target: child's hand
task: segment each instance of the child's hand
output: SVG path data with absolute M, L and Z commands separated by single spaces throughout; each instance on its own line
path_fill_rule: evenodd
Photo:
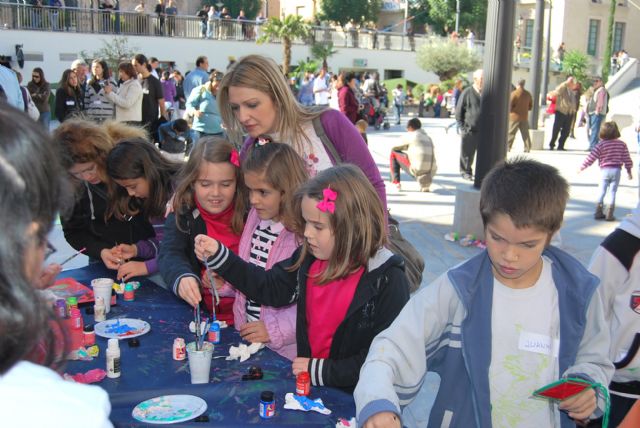
M 264 323 L 264 321 L 260 320 L 259 321 L 251 322 L 246 323 L 240 330 L 240 334 L 244 340 L 253 343 L 265 343 L 269 342 L 270 338 L 268 332 Z
M 363 428 L 401 428 L 401 424 L 400 419 L 395 413 L 389 412 L 381 412 L 372 416 L 367 420 L 363 426 Z
M 174 211 L 173 207 L 174 197 L 176 195 L 172 195 L 168 202 L 166 203 L 166 207 L 164 217 L 167 218 L 169 214 L 170 214 Z
M 127 280 L 137 276 L 144 276 L 148 275 L 148 270 L 144 262 L 131 261 L 133 262 L 127 262 L 123 264 L 118 268 L 117 277 L 118 280 Z
M 103 262 L 108 269 L 117 270 L 119 267 L 121 258 L 114 254 L 113 249 L 109 249 L 105 248 L 100 253 L 101 258 Z
M 586 420 L 595 410 L 597 406 L 596 391 L 592 388 L 588 388 L 577 394 L 560 402 L 559 409 L 567 411 L 569 416 L 573 419 L 579 421 Z
M 197 281 L 194 277 L 185 277 L 180 280 L 178 287 L 178 293 L 180 297 L 192 306 L 195 307 L 202 299 L 199 288 L 199 285 Z
M 225 283 L 224 279 L 216 273 L 212 272 L 212 274 L 215 284 L 213 284 L 218 291 L 222 289 Z M 201 282 L 203 287 L 210 289 L 212 289 L 212 284 L 211 284 L 209 279 L 209 275 L 205 275 L 204 278 L 202 278 Z
M 118 249 L 117 250 L 117 254 L 123 261 L 126 260 L 134 258 L 137 256 L 138 250 L 136 245 L 122 244 L 121 244 L 114 248 Z
M 198 260 L 202 260 L 207 258 L 214 254 L 218 251 L 219 245 L 218 241 L 204 234 L 200 234 L 195 237 L 195 241 L 194 250 Z
M 308 369 L 310 358 L 296 357 L 293 361 L 292 365 L 292 369 L 293 375 L 297 376 L 300 372 L 305 372 L 309 370 L 309 367 Z

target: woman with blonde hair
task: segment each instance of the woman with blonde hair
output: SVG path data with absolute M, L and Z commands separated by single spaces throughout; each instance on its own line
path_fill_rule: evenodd
M 239 60 L 225 75 L 218 90 L 218 103 L 221 116 L 232 141 L 248 133 L 241 152 L 241 158 L 260 135 L 269 135 L 274 141 L 291 145 L 305 161 L 310 176 L 314 176 L 319 172 L 341 162 L 354 164 L 363 171 L 376 190 L 386 210 L 386 196 L 385 187 L 379 171 L 364 141 L 355 126 L 340 112 L 329 108 L 305 107 L 298 103 L 289 88 L 286 79 L 277 65 L 272 59 L 258 55 L 249 55 Z

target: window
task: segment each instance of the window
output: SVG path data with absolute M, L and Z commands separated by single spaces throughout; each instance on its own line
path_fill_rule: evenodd
M 616 52 L 624 48 L 624 42 L 625 30 L 626 24 L 621 22 L 616 22 L 614 27 L 613 42 L 613 51 Z
M 530 19 L 526 19 L 528 20 L 525 20 L 525 32 L 524 43 L 523 47 L 527 48 L 531 48 L 533 44 L 533 38 L 534 20 Z
M 384 80 L 399 78 L 405 77 L 404 76 L 404 72 L 403 70 L 385 69 L 384 72 Z
M 592 56 L 596 56 L 599 39 L 600 20 L 594 19 L 589 20 L 589 28 L 587 50 L 587 54 Z

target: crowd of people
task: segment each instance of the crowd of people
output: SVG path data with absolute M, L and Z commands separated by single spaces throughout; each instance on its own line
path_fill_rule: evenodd
M 428 425 L 569 426 L 596 422 L 606 410 L 606 386 L 627 396 L 612 395 L 611 420 L 620 423 L 635 401 L 628 394 L 640 395 L 633 343 L 640 321 L 627 310 L 634 304 L 640 209 L 595 251 L 589 270 L 564 251 L 550 245 L 551 238 L 561 227 L 569 193 L 568 183 L 554 167 L 520 157 L 499 164 L 483 179 L 479 210 L 486 236 L 486 250 L 450 270 L 412 296 L 402 256 L 390 252 L 386 191 L 382 177 L 353 115 L 359 88 L 374 103 L 385 103 L 378 75 L 366 76 L 360 86 L 353 74 L 335 76 L 340 88 L 333 87 L 325 70 L 307 77 L 305 103 L 272 59 L 259 55 L 244 56 L 224 71 L 210 69 L 207 57 L 199 57 L 189 74 L 157 69 L 157 61 L 140 54 L 118 65 L 117 80 L 103 60 L 76 61 L 63 74 L 54 109 L 61 124 L 51 132 L 28 117 L 24 94 L 13 72 L 0 65 L 0 132 L 1 220 L 13 226 L 0 233 L 0 397 L 10 404 L 2 418 L 18 421 L 35 384 L 38 394 L 53 395 L 40 419 L 64 417 L 68 426 L 110 426 L 108 396 L 100 388 L 68 384 L 53 371 L 61 364 L 66 345 L 50 306 L 36 290 L 50 285 L 61 266 L 45 265 L 46 237 L 58 212 L 66 241 L 77 250 L 84 248 L 91 261 L 104 264 L 118 280 L 148 277 L 194 308 L 202 304 L 240 332 L 245 341 L 262 343 L 291 361 L 292 374 L 309 372 L 312 384 L 339 388 L 354 393 L 358 423 L 366 428 L 411 426 L 412 413 L 401 408 L 426 405 L 418 396 L 422 388 L 432 388 Z M 390 157 L 391 179 L 400 188 L 400 168 L 415 177 L 422 191 L 428 191 L 437 169 L 433 144 L 418 118 L 410 119 L 402 145 L 394 147 Z M 457 93 L 456 115 L 462 132 L 461 172 L 472 177 L 483 77 L 481 69 L 473 74 L 473 85 Z M 619 159 L 630 172 L 614 122 L 604 122 L 598 131 L 601 138 L 582 167 L 600 158 L 602 168 L 617 168 L 602 159 Z M 560 380 L 585 384 L 580 393 L 553 401 L 530 399 L 532 392 Z M 37 107 L 50 97 L 42 69 L 35 69 L 27 92 Z M 520 81 L 511 105 L 516 107 L 513 129 L 525 132 L 520 122 L 531 103 Z M 596 86 L 594 115 L 603 110 Z M 441 376 L 437 386 L 431 386 L 427 371 Z M 570 79 L 556 95 L 574 89 Z M 617 171 L 608 171 L 607 183 L 615 182 Z M 339 109 L 330 107 L 336 89 Z M 210 280 L 206 267 L 218 274 Z

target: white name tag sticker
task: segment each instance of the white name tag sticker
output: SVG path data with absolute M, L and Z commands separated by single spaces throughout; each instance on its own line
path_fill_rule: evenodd
M 550 336 L 523 331 L 520 335 L 519 340 L 518 348 L 523 351 L 532 352 L 557 357 L 559 353 L 559 340 L 557 339 L 552 340 Z
M 75 102 L 70 100 L 68 100 L 67 102 L 66 100 L 66 105 L 69 106 L 74 106 L 75 104 Z
M 149 89 L 143 89 L 143 94 L 149 94 Z
M 102 104 L 100 100 L 96 100 L 92 103 L 95 105 L 100 105 Z

